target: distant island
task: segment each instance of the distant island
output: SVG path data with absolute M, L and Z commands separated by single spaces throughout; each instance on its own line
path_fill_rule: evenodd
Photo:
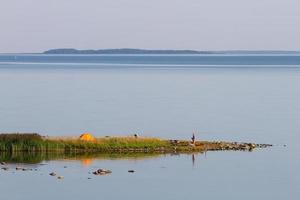
M 70 48 L 60 48 L 56 49 L 51 49 L 43 52 L 43 54 L 299 54 L 300 52 L 300 51 L 293 51 L 271 50 L 239 50 L 217 51 L 208 51 L 186 50 L 157 50 L 137 49 L 131 48 L 109 49 L 87 50 L 81 50 Z
M 156 50 L 136 49 L 131 49 L 127 48 L 117 49 L 109 49 L 89 50 L 80 50 L 69 48 L 71 49 L 53 49 L 42 52 L 45 54 L 207 54 L 211 52 L 205 51 L 185 50 Z

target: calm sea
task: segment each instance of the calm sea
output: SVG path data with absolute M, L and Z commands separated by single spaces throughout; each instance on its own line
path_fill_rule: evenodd
M 19 172 L 12 170 L 0 172 L 0 185 L 1 199 L 22 200 L 43 199 L 47 200 L 60 199 L 143 199 L 147 200 L 160 199 L 180 200 L 184 198 L 227 199 L 298 199 L 300 194 L 299 172 L 300 164 L 300 124 L 300 55 L 106 55 L 37 55 L 7 54 L 0 56 L 0 132 L 37 132 L 43 135 L 68 135 L 77 136 L 84 132 L 90 132 L 97 136 L 138 134 L 148 136 L 177 139 L 189 139 L 194 131 L 198 140 L 224 140 L 275 144 L 272 148 L 247 152 L 209 152 L 205 154 L 185 155 L 169 155 L 140 158 L 120 158 L 108 157 L 87 160 L 77 159 L 43 161 L 46 165 L 34 164 L 37 171 Z M 114 172 L 109 176 L 96 177 L 88 173 L 99 168 L 108 168 Z M 48 175 L 52 170 L 64 176 L 64 180 L 60 181 Z M 129 174 L 128 169 L 134 169 L 137 173 Z M 26 164 L 10 163 L 12 167 Z

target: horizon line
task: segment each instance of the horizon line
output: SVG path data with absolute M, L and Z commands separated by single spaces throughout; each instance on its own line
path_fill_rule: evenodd
M 47 54 L 47 52 L 57 50 L 65 50 L 84 51 L 107 51 L 111 50 L 115 51 L 119 50 L 124 51 L 128 50 L 145 51 L 172 51 L 181 52 L 188 51 L 201 54 L 202 53 L 224 53 L 229 52 L 227 53 L 233 52 L 237 52 L 244 53 L 242 52 L 249 53 L 249 52 L 256 53 L 254 52 L 261 53 L 266 52 L 266 53 L 270 52 L 277 53 L 283 52 L 281 53 L 291 53 L 295 52 L 296 53 L 300 53 L 300 49 L 298 50 L 283 50 L 275 49 L 273 50 L 269 49 L 259 50 L 239 49 L 235 49 L 229 50 L 231 49 L 223 50 L 205 50 L 185 49 L 161 49 L 133 48 L 110 48 L 90 49 L 86 49 L 66 48 L 52 48 L 50 49 L 38 52 L 0 52 L 0 54 Z M 64 54 L 70 54 L 68 53 L 61 53 Z M 134 54 L 139 54 L 137 53 L 131 53 Z M 80 54 L 84 54 L 82 53 L 77 53 Z M 51 53 L 54 54 L 56 53 Z M 98 53 L 93 53 L 96 54 Z M 105 53 L 108 54 L 110 53 Z

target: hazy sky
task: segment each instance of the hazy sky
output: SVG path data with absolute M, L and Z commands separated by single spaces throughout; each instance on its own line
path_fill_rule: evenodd
M 204 50 L 255 49 L 300 50 L 300 0 L 295 0 L 0 0 L 0 52 L 38 52 L 53 48 L 68 48 L 89 49 L 112 48 L 136 48 L 159 49 L 189 49 Z

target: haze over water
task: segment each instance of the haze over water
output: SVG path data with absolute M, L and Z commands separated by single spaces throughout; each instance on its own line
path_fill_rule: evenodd
M 137 134 L 172 139 L 189 139 L 194 130 L 197 139 L 238 141 L 276 144 L 272 148 L 247 152 L 211 152 L 195 155 L 194 165 L 191 155 L 161 156 L 141 160 L 95 159 L 88 167 L 77 161 L 51 161 L 45 166 L 37 166 L 38 172 L 13 173 L 0 171 L 0 178 L 5 180 L 0 182 L 1 194 L 4 199 L 39 199 L 71 198 L 76 200 L 84 198 L 163 199 L 201 198 L 216 199 L 282 199 L 287 197 L 297 199 L 300 189 L 298 170 L 300 166 L 299 158 L 300 150 L 298 143 L 299 139 L 300 97 L 300 55 L 294 55 L 198 55 L 172 56 L 154 55 L 126 56 L 122 55 L 108 56 L 52 56 L 30 55 L 0 55 L 0 132 L 37 132 L 43 135 L 79 135 L 87 130 L 97 136 Z M 112 176 L 95 177 L 87 173 L 100 167 L 112 169 Z M 66 177 L 61 183 L 47 175 L 49 171 L 57 171 Z M 5 192 L 10 188 L 20 188 L 17 193 Z M 136 169 L 136 174 L 128 174 L 127 170 L 132 168 Z M 65 164 L 70 167 L 64 169 Z

